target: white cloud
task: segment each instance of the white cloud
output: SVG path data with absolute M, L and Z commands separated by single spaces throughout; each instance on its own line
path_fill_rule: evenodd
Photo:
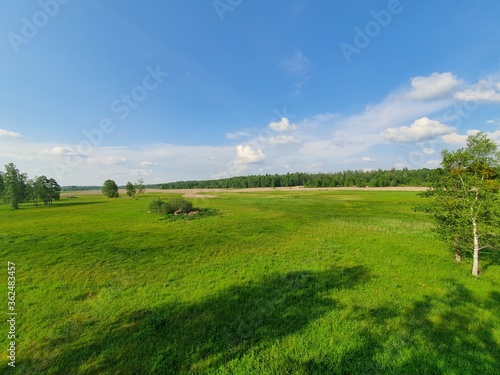
M 269 139 L 269 143 L 272 145 L 276 145 L 294 143 L 298 143 L 300 142 L 293 137 L 293 136 L 282 135 L 279 135 L 272 137 Z
M 312 119 L 320 121 L 329 121 L 337 119 L 339 119 L 340 115 L 335 113 L 320 113 L 322 114 L 318 114 L 312 117 Z
M 403 126 L 396 128 L 389 128 L 381 133 L 382 137 L 387 141 L 392 142 L 418 142 L 428 140 L 438 136 L 440 136 L 452 133 L 455 129 L 439 122 L 426 117 L 422 117 L 414 122 L 411 126 Z
M 126 157 L 108 156 L 106 157 L 92 157 L 87 160 L 89 164 L 96 164 L 111 165 L 124 164 L 129 162 L 129 161 Z
M 456 132 L 453 132 L 449 134 L 445 135 L 444 134 L 441 138 L 445 143 L 462 146 L 466 144 L 467 136 L 476 134 L 480 131 L 478 130 L 468 130 L 465 135 L 461 135 Z
M 295 51 L 294 55 L 290 58 L 282 61 L 281 65 L 289 74 L 294 75 L 300 74 L 304 72 L 308 67 L 310 63 L 306 56 L 300 51 Z
M 142 176 L 146 177 L 151 176 L 153 172 L 152 170 L 140 169 L 133 169 L 129 172 L 131 176 Z
M 40 154 L 43 155 L 66 156 L 71 155 L 77 155 L 77 153 L 73 148 L 67 147 L 57 146 L 50 149 L 44 149 L 40 151 Z
M 423 101 L 409 100 L 407 96 L 408 90 L 395 90 L 379 103 L 369 105 L 359 113 L 348 116 L 326 111 L 301 120 L 295 124 L 290 124 L 285 115 L 281 120 L 273 122 L 260 132 L 260 136 L 244 142 L 251 145 L 254 149 L 261 148 L 267 157 L 265 162 L 274 165 L 293 165 L 297 170 L 301 168 L 306 169 L 310 164 L 321 162 L 330 170 L 343 170 L 349 162 L 349 167 L 357 168 L 356 162 L 361 163 L 364 155 L 372 146 L 385 142 L 380 133 L 389 128 L 397 128 L 406 124 L 410 124 L 417 119 L 445 109 L 455 102 L 451 96 Z M 295 130 L 293 139 L 301 145 L 297 152 L 283 155 L 271 147 L 264 148 L 272 142 L 285 141 L 285 138 L 270 139 L 280 134 L 272 134 Z M 387 160 L 376 158 L 382 167 L 392 167 Z M 426 97 L 437 95 L 428 93 Z M 446 130 L 447 134 L 455 129 Z M 446 80 L 446 74 L 441 80 Z M 424 89 L 422 84 L 419 89 Z
M 441 162 L 441 160 L 435 159 L 429 159 L 431 160 L 427 160 L 425 164 L 433 167 L 439 165 Z
M 133 175 L 144 176 L 146 184 L 155 181 L 166 182 L 182 180 L 203 179 L 210 179 L 218 175 L 225 177 L 234 175 L 232 168 L 235 152 L 235 146 L 183 146 L 168 144 L 151 144 L 136 148 L 95 146 L 87 156 L 78 154 L 78 145 L 68 145 L 62 146 L 55 144 L 39 142 L 23 138 L 16 142 L 1 142 L 0 149 L 0 159 L 15 162 L 21 171 L 26 172 L 31 177 L 36 174 L 55 178 L 60 185 L 99 185 L 108 178 L 114 179 L 119 185 L 125 184 Z M 157 165 L 152 172 L 150 166 L 141 166 L 134 170 L 130 165 L 139 166 L 142 161 L 147 161 Z
M 454 99 L 452 93 L 459 81 L 454 75 L 436 73 L 430 76 L 413 78 L 411 86 L 391 92 L 379 102 L 367 105 L 365 109 L 350 115 L 335 114 L 327 111 L 291 122 L 289 115 L 275 112 L 277 120 L 258 128 L 246 128 L 226 134 L 233 144 L 225 146 L 182 146 L 171 144 L 150 144 L 143 147 L 92 147 L 88 155 L 79 155 L 83 145 L 43 143 L 23 138 L 14 142 L 0 137 L 0 159 L 19 163 L 19 167 L 31 176 L 35 172 L 56 178 L 61 185 L 78 185 L 101 184 L 106 178 L 113 178 L 120 186 L 135 176 L 145 176 L 146 183 L 196 179 L 223 178 L 239 174 L 282 173 L 297 171 L 335 171 L 367 167 L 380 168 L 425 166 L 428 159 L 438 159 L 439 150 L 447 144 L 463 145 L 467 137 L 462 129 L 451 127 L 449 122 L 436 115 L 453 106 L 463 104 Z M 382 152 L 375 153 L 385 141 L 398 142 L 421 142 L 418 153 L 412 154 L 416 147 L 405 147 L 402 152 L 401 144 L 384 144 Z M 480 125 L 483 131 L 494 131 L 495 115 L 490 113 L 489 121 Z M 60 178 L 52 168 L 54 162 L 67 166 Z M 491 133 L 492 139 L 500 139 L 500 131 Z M 460 90 L 472 88 L 461 83 Z M 491 89 L 500 91 L 493 83 Z M 432 138 L 437 142 L 426 142 Z M 438 87 L 431 87 L 433 82 Z
M 407 165 L 403 163 L 399 162 L 394 164 L 394 168 L 399 170 L 402 169 L 407 168 Z
M 295 89 L 294 92 L 294 96 L 300 95 L 302 87 L 311 77 L 308 73 L 310 70 L 311 64 L 309 60 L 302 52 L 297 50 L 291 58 L 283 60 L 280 65 L 288 74 L 296 78 L 296 82 L 294 84 Z
M 462 101 L 469 101 L 492 102 L 500 102 L 500 83 L 495 81 L 491 78 L 487 79 L 481 80 L 479 82 L 462 91 L 456 93 L 455 96 L 456 99 Z
M 486 133 L 487 136 L 492 139 L 498 141 L 500 141 L 500 130 L 498 130 L 494 132 L 493 133 L 489 132 Z
M 254 149 L 249 145 L 237 145 L 236 148 L 237 153 L 237 157 L 234 163 L 238 165 L 246 164 L 257 163 L 265 160 L 265 155 L 261 149 Z
M 147 166 L 158 166 L 159 164 L 153 162 L 147 161 L 141 161 L 140 166 L 146 167 Z
M 467 135 L 459 135 L 456 131 L 452 133 L 448 134 L 441 137 L 441 139 L 445 142 L 449 144 L 462 145 L 464 145 L 466 141 L 467 137 Z
M 428 100 L 441 98 L 452 93 L 461 83 L 456 76 L 449 72 L 443 73 L 433 73 L 429 76 L 420 76 L 412 78 L 411 81 L 412 90 L 405 96 L 408 98 L 414 100 Z
M 336 119 L 334 126 L 339 129 L 336 132 L 336 136 L 343 137 L 350 139 L 363 139 L 367 144 L 367 146 L 379 143 L 381 141 L 380 132 L 390 127 L 392 128 L 398 125 L 403 125 L 417 118 L 445 109 L 454 103 L 452 99 L 442 99 L 431 101 L 410 101 L 406 99 L 404 94 L 396 93 L 391 94 L 379 104 L 367 106 L 362 112 L 343 119 Z
M 22 138 L 23 136 L 19 133 L 14 132 L 6 130 L 7 129 L 0 129 L 0 138 Z
M 267 126 L 271 129 L 275 131 L 280 132 L 294 131 L 298 129 L 298 128 L 295 124 L 291 124 L 287 118 L 283 117 L 280 121 L 274 122 L 272 122 Z
M 307 76 L 295 83 L 295 87 L 294 96 L 297 96 L 301 94 L 301 89 L 304 84 L 311 79 L 311 76 Z
M 321 163 L 313 163 L 308 166 L 308 170 L 310 171 L 317 172 L 321 171 L 323 167 L 323 164 Z M 289 170 L 289 167 L 288 168 Z
M 249 137 L 251 134 L 250 132 L 246 131 L 237 131 L 239 132 L 227 133 L 225 134 L 225 138 L 228 139 L 232 140 L 233 139 L 240 139 L 245 137 Z
M 498 130 L 494 132 L 493 133 L 489 132 L 484 133 L 488 136 L 488 138 L 495 140 L 493 141 L 500 141 L 500 130 Z M 500 147 L 500 144 L 499 145 Z

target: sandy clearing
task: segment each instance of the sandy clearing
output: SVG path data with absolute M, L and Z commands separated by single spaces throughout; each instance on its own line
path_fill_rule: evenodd
M 279 190 L 280 191 L 287 191 L 291 190 L 296 191 L 424 191 L 429 188 L 423 187 L 363 187 L 334 187 L 312 188 L 308 188 L 300 186 L 294 187 L 261 188 L 231 189 L 150 189 L 146 189 L 147 193 L 181 194 L 187 198 L 217 198 L 215 196 L 204 193 L 211 193 L 234 192 L 238 193 L 245 192 L 263 192 Z M 60 196 L 96 195 L 100 195 L 102 194 L 100 190 L 81 190 L 83 191 L 67 192 L 62 192 Z M 126 190 L 124 189 L 119 189 L 120 195 L 125 196 Z

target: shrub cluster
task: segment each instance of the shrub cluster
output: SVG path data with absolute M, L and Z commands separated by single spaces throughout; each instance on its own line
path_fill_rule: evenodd
M 173 198 L 166 201 L 159 199 L 150 202 L 149 207 L 150 212 L 158 214 L 173 214 L 178 211 L 181 213 L 186 214 L 192 211 L 193 207 L 192 203 L 182 198 Z
M 154 200 L 149 203 L 149 211 L 152 213 L 158 214 L 162 213 L 165 202 L 161 200 L 157 199 L 158 200 Z

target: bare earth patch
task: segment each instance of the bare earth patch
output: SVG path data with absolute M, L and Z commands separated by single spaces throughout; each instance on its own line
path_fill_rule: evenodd
M 232 189 L 146 189 L 146 192 L 151 193 L 181 194 L 186 198 L 216 198 L 216 196 L 205 194 L 204 193 L 238 192 L 263 192 L 276 190 L 285 191 L 291 190 L 300 191 L 424 191 L 428 189 L 427 187 L 335 187 L 313 188 L 308 188 L 300 186 L 294 187 L 260 188 Z M 61 193 L 61 196 L 90 195 L 100 195 L 102 194 L 100 190 L 84 190 L 82 191 Z M 120 196 L 124 196 L 126 192 L 125 189 L 119 189 Z

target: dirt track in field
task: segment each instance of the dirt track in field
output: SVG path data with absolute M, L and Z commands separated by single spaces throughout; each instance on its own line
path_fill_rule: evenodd
M 205 194 L 206 193 L 237 192 L 262 192 L 278 190 L 283 191 L 287 191 L 291 190 L 296 191 L 424 191 L 428 189 L 425 187 L 363 187 L 365 188 L 355 187 L 315 188 L 307 188 L 298 186 L 296 187 L 261 188 L 231 189 L 146 189 L 147 194 L 148 193 L 182 194 L 185 198 L 216 198 L 216 196 Z M 100 190 L 82 190 L 84 191 L 66 192 L 61 193 L 61 196 L 96 195 L 102 194 Z M 120 195 L 124 196 L 126 192 L 124 188 L 119 190 Z

